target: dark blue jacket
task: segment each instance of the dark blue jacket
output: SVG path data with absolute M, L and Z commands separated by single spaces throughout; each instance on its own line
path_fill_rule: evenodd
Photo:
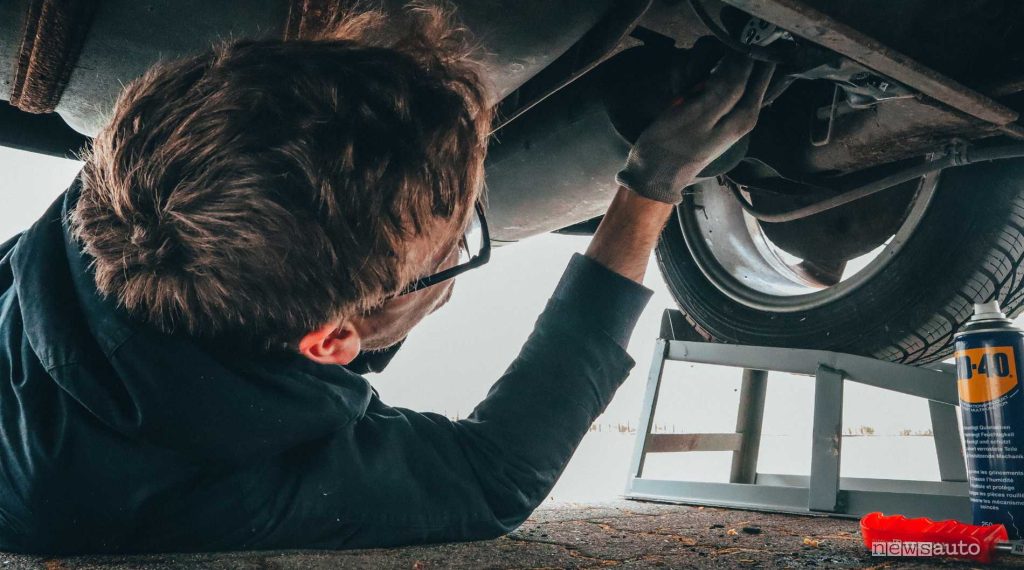
M 650 292 L 579 255 L 574 260 L 521 353 L 470 417 L 460 421 L 385 405 L 363 377 L 342 367 L 318 365 L 295 354 L 250 354 L 205 348 L 187 338 L 164 335 L 133 321 L 95 291 L 87 257 L 70 235 L 65 219 L 78 194 L 74 185 L 29 230 L 0 246 L 0 550 L 59 553 L 370 547 L 495 537 L 518 526 L 546 496 L 592 421 L 603 410 L 633 364 L 622 348 Z

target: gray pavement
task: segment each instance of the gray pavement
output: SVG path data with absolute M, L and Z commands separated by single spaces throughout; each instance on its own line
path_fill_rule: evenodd
M 545 505 L 517 531 L 498 540 L 380 550 L 344 551 L 279 551 L 52 558 L 0 553 L 0 570 L 44 569 L 48 570 L 125 569 L 157 570 L 186 568 L 241 569 L 331 569 L 335 568 L 376 569 L 587 568 L 887 568 L 971 568 L 972 564 L 934 559 L 901 560 L 872 557 L 862 545 L 856 521 L 850 520 L 622 501 L 595 505 Z M 1024 568 L 1024 558 L 1006 559 L 995 567 Z

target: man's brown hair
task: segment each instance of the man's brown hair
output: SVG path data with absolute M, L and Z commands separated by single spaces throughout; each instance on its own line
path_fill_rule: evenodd
M 465 218 L 479 192 L 490 116 L 484 88 L 468 53 L 464 34 L 438 9 L 418 7 L 407 14 L 409 27 L 390 42 L 381 38 L 381 15 L 367 12 L 339 19 L 330 37 L 313 41 L 243 41 L 188 58 L 158 65 L 126 88 L 116 105 L 111 122 L 96 137 L 83 169 L 81 194 L 71 220 L 76 235 L 92 258 L 97 288 L 139 318 L 165 332 L 272 347 L 295 343 L 306 333 L 340 317 L 364 312 L 420 275 L 404 258 L 409 242 L 440 220 Z

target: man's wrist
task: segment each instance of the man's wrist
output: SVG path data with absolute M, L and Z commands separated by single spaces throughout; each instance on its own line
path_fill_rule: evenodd
M 670 214 L 674 209 L 673 205 L 644 197 L 622 186 L 616 195 L 587 250 L 586 255 L 606 268 L 638 283 L 642 282 L 651 253 Z

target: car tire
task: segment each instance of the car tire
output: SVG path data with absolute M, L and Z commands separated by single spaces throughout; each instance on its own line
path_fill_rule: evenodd
M 794 311 L 774 311 L 751 307 L 732 298 L 713 283 L 695 261 L 680 226 L 681 214 L 668 224 L 657 249 L 657 261 L 671 293 L 690 326 L 706 341 L 738 344 L 830 350 L 858 354 L 906 364 L 921 364 L 941 360 L 951 355 L 953 335 L 972 313 L 974 303 L 997 299 L 1010 317 L 1018 315 L 1024 306 L 1024 160 L 1005 160 L 944 170 L 921 218 L 900 249 L 856 289 L 811 309 Z

